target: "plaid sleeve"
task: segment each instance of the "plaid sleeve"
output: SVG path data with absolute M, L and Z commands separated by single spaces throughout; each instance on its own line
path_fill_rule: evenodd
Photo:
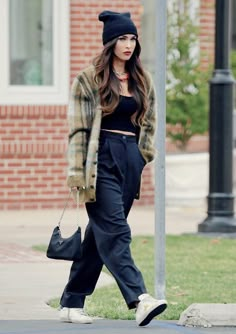
M 146 162 L 149 162 L 153 160 L 155 156 L 155 137 L 156 125 L 157 117 L 156 96 L 154 86 L 150 75 L 148 75 L 149 87 L 148 95 L 148 99 L 149 105 L 144 117 L 143 122 L 141 129 L 139 147 Z
M 89 100 L 84 90 L 83 86 L 76 76 L 72 84 L 68 109 L 69 138 L 68 148 L 67 152 L 68 170 L 67 183 L 69 187 L 85 187 L 85 165 L 87 153 L 88 138 L 88 134 L 89 130 L 87 125 L 86 112 L 88 108 L 89 104 Z

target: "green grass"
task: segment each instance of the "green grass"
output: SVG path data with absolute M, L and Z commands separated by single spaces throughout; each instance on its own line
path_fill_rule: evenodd
M 167 236 L 166 241 L 166 297 L 168 301 L 168 308 L 158 319 L 172 320 L 178 319 L 182 311 L 186 309 L 192 303 L 236 303 L 236 289 L 234 288 L 236 280 L 235 259 L 236 240 L 232 239 L 215 239 L 197 236 L 186 235 L 184 236 Z M 86 309 L 91 315 L 113 319 L 134 319 L 134 312 L 128 310 L 119 290 L 115 284 L 110 286 L 98 289 L 91 296 L 86 299 Z M 154 237 L 134 237 L 132 244 L 132 253 L 136 264 L 142 271 L 147 288 L 150 294 L 154 294 Z M 52 301 L 51 305 L 57 308 L 58 304 L 58 299 Z
M 38 245 L 32 246 L 32 249 L 37 251 L 46 252 L 46 248 L 47 249 L 45 245 L 40 245 L 42 244 Z

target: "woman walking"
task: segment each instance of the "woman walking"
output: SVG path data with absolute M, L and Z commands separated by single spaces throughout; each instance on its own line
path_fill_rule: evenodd
M 80 260 L 72 264 L 69 280 L 61 297 L 61 304 L 60 317 L 61 321 L 77 323 L 91 323 L 92 319 L 84 310 L 85 297 L 93 292 L 104 264 L 114 277 L 129 309 L 136 309 L 136 321 L 139 326 L 145 326 L 156 316 L 166 309 L 168 303 L 164 300 L 158 300 L 148 295 L 141 273 L 135 265 L 130 252 L 131 232 L 126 220 L 134 200 L 139 196 L 141 174 L 145 164 L 154 159 L 154 140 L 156 115 L 154 87 L 150 76 L 142 67 L 139 57 L 141 51 L 136 27 L 130 17 L 130 13 L 118 13 L 104 10 L 98 17 L 104 24 L 102 39 L 104 47 L 100 55 L 94 60 L 93 65 L 80 72 L 74 80 L 72 87 L 68 115 L 70 129 L 68 155 L 68 186 L 79 193 L 80 201 L 85 203 L 89 219 L 82 245 L 83 254 Z

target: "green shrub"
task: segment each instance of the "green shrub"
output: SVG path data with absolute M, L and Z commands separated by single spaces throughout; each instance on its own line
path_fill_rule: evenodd
M 232 50 L 231 55 L 231 66 L 233 75 L 236 80 L 236 50 Z
M 198 37 L 198 28 L 190 16 L 190 0 L 172 0 L 171 12 L 168 16 L 167 67 L 167 113 L 166 117 L 167 125 L 167 136 L 182 150 L 184 150 L 190 138 L 195 134 L 200 134 L 206 132 L 208 125 L 208 85 L 209 73 L 200 69 L 200 56 L 192 53 L 198 49 L 197 45 Z

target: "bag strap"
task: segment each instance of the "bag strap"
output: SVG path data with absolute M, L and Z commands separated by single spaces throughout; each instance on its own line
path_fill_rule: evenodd
M 74 135 L 78 133 L 79 132 L 85 132 L 87 135 L 87 137 L 90 133 L 91 132 L 90 129 L 84 128 L 77 128 L 79 129 L 75 129 L 69 136 L 69 142 L 70 142 Z
M 72 189 L 71 188 L 67 199 L 64 205 L 64 207 L 60 218 L 58 223 L 58 227 L 60 228 L 61 222 L 63 218 L 65 211 L 68 206 L 69 201 L 72 193 Z M 77 191 L 76 194 L 76 211 L 77 215 L 76 220 L 77 225 L 79 228 L 79 191 Z

